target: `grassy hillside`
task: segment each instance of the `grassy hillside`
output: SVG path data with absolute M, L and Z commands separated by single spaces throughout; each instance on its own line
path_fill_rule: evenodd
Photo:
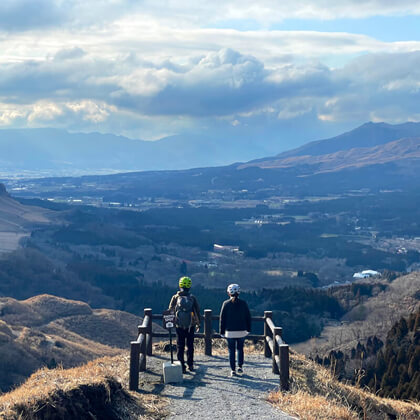
M 27 206 L 20 203 L 11 198 L 6 191 L 4 185 L 0 183 L 0 253 L 9 252 L 18 248 L 20 241 L 24 238 L 29 236 L 32 229 L 36 226 L 50 224 L 54 216 L 53 212 L 49 210 L 34 206 Z
M 69 300 L 49 295 L 41 295 L 23 301 L 19 301 L 11 298 L 0 298 L 0 390 L 6 391 L 11 387 L 22 382 L 36 370 L 44 366 L 54 367 L 58 364 L 64 367 L 72 367 L 102 356 L 113 356 L 121 353 L 122 349 L 126 349 L 130 341 L 136 337 L 136 328 L 141 322 L 141 318 L 125 312 L 103 309 L 93 310 L 86 303 Z
M 389 419 L 412 420 L 418 419 L 420 415 L 420 405 L 416 402 L 411 403 L 378 397 L 358 387 L 343 384 L 337 381 L 328 370 L 307 359 L 303 355 L 295 354 L 291 356 L 291 369 L 290 374 L 292 379 L 290 392 L 286 393 L 278 392 L 270 393 L 269 400 L 283 410 L 304 420 L 320 419 L 327 420 L 354 420 L 359 419 L 380 420 Z
M 25 384 L 11 392 L 0 396 L 0 417 L 7 420 L 19 418 L 37 420 L 76 418 L 86 418 L 88 412 L 90 419 L 136 419 L 140 418 L 157 419 L 164 418 L 170 409 L 167 400 L 160 397 L 146 388 L 140 393 L 127 391 L 129 358 L 127 352 L 117 356 L 102 358 L 76 368 L 65 370 L 60 368 L 49 370 L 44 368 L 32 375 Z M 327 370 L 308 360 L 303 355 L 291 354 L 291 391 L 286 393 L 274 392 L 267 396 L 269 401 L 285 412 L 306 420 L 319 419 L 327 420 L 344 419 L 368 419 L 372 420 L 393 419 L 415 420 L 420 414 L 420 404 L 383 399 L 357 388 L 341 384 L 332 377 Z M 249 347 L 246 352 L 261 352 L 261 348 Z M 153 375 L 155 381 L 159 381 L 160 371 Z
M 406 317 L 420 306 L 420 272 L 415 272 L 399 277 L 392 281 L 385 280 L 371 280 L 371 284 L 379 289 L 371 296 L 359 294 L 356 301 L 350 289 L 354 286 L 332 288 L 330 293 L 341 301 L 343 306 L 347 305 L 349 310 L 338 322 L 334 322 L 325 327 L 320 336 L 296 345 L 298 351 L 308 355 L 315 356 L 315 354 L 323 355 L 332 350 L 350 351 L 359 342 L 365 342 L 370 337 L 375 335 L 383 341 L 385 341 L 387 333 L 401 317 Z M 369 283 L 363 280 L 364 285 Z
M 22 386 L 11 392 L 0 396 L 0 417 L 6 420 L 17 419 L 37 419 L 41 420 L 78 418 L 79 419 L 107 419 L 111 420 L 144 418 L 151 419 L 161 419 L 164 413 L 163 408 L 166 402 L 153 395 L 142 395 L 128 392 L 124 386 L 127 382 L 127 371 L 129 363 L 127 353 L 114 357 L 107 357 L 96 360 L 82 366 L 66 370 L 61 368 L 51 370 L 44 368 L 33 374 Z

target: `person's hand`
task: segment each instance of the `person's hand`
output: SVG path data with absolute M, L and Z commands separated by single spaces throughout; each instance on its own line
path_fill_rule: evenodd
M 196 325 L 195 329 L 195 333 L 196 331 L 198 333 L 200 330 L 200 326 L 198 325 Z

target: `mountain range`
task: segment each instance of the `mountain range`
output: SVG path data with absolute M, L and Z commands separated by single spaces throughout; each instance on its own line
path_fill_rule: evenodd
M 110 134 L 90 133 L 71 133 L 64 130 L 51 128 L 0 130 L 0 173 L 10 176 L 15 174 L 35 176 L 58 176 L 113 173 L 130 171 L 169 170 L 226 165 L 235 162 L 241 162 L 272 155 L 291 144 L 292 139 L 279 133 L 277 138 L 268 137 L 263 133 L 259 136 L 243 135 L 239 138 L 230 132 L 222 133 L 214 137 L 209 137 L 203 133 L 171 136 L 155 141 L 136 140 Z M 353 130 L 330 139 L 315 141 L 295 149 L 281 153 L 279 157 L 283 158 L 306 155 L 322 155 L 355 148 L 376 146 L 402 138 L 420 136 L 420 123 L 410 123 L 394 125 L 382 123 L 367 123 Z
M 71 133 L 64 130 L 52 128 L 40 128 L 38 129 L 0 129 L 0 174 L 28 176 L 61 176 L 120 172 L 138 170 L 159 170 L 192 168 L 202 166 L 224 165 L 239 161 L 245 161 L 275 153 L 287 144 L 290 140 L 278 138 L 243 136 L 239 137 L 224 133 L 211 138 L 203 133 L 171 136 L 154 141 L 135 140 L 110 134 L 90 133 Z
M 326 194 L 339 194 L 353 190 L 379 191 L 384 190 L 405 190 L 420 187 L 420 179 L 417 175 L 420 170 L 420 123 L 409 123 L 397 125 L 391 125 L 383 123 L 367 123 L 354 130 L 333 138 L 312 142 L 298 148 L 274 156 L 226 166 L 197 168 L 188 170 L 131 172 L 109 175 L 93 175 L 76 178 L 52 178 L 15 182 L 9 181 L 5 183 L 15 196 L 62 197 L 100 197 L 106 201 L 131 202 L 139 197 L 206 198 L 211 191 L 240 192 L 244 198 L 255 197 L 264 198 L 274 195 L 291 195 L 298 196 Z

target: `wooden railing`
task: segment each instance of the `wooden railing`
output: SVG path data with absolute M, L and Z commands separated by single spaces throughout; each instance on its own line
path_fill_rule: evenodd
M 129 385 L 129 390 L 137 390 L 139 382 L 139 371 L 146 371 L 146 355 L 152 355 L 152 340 L 153 336 L 152 329 L 152 309 L 148 308 L 144 310 L 144 316 L 142 325 L 138 326 L 138 337 L 136 341 L 132 341 L 130 347 L 130 362 Z
M 272 372 L 280 375 L 280 386 L 282 390 L 289 390 L 289 347 L 282 339 L 282 327 L 276 327 L 272 319 L 273 311 L 264 311 L 264 353 L 265 357 L 272 357 Z
M 272 372 L 280 375 L 280 386 L 282 390 L 289 390 L 289 347 L 282 339 L 282 328 L 275 326 L 272 320 L 272 311 L 265 311 L 263 316 L 255 316 L 250 319 L 255 322 L 264 322 L 264 335 L 249 334 L 246 339 L 264 340 L 264 356 L 272 358 Z M 144 316 L 142 325 L 138 326 L 138 336 L 137 341 L 131 341 L 129 390 L 137 390 L 139 381 L 139 372 L 146 370 L 146 356 L 152 356 L 152 341 L 153 337 L 160 338 L 169 338 L 169 332 L 158 333 L 152 331 L 152 320 L 162 320 L 163 314 L 152 314 L 152 308 L 144 309 Z M 215 320 L 219 321 L 219 315 L 213 315 L 209 308 L 204 311 L 204 333 L 196 333 L 195 337 L 200 338 L 204 338 L 205 350 L 205 355 L 212 356 L 212 339 L 224 338 L 218 333 L 213 332 L 212 323 Z

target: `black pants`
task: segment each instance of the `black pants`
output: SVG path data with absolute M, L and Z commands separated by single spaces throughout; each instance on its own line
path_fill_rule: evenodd
M 237 349 L 238 359 L 238 364 L 241 369 L 244 362 L 244 344 L 245 338 L 243 337 L 241 338 L 227 338 L 229 354 L 229 357 L 230 365 L 233 372 L 236 368 L 235 359 L 235 352 Z
M 185 366 L 184 356 L 185 346 L 185 342 L 187 346 L 187 362 L 188 366 L 193 366 L 194 352 L 194 328 L 193 326 L 188 329 L 176 328 L 177 338 L 177 359 L 181 362 L 182 366 Z

